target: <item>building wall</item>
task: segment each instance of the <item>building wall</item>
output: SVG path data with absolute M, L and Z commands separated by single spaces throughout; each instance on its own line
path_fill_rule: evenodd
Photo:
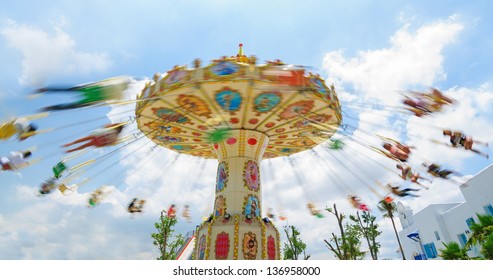
M 458 205 L 458 203 L 452 203 L 450 204 L 443 204 L 431 205 L 425 208 L 413 216 L 414 223 L 401 231 L 399 235 L 406 259 L 414 259 L 414 254 L 423 254 L 423 249 L 419 243 L 407 237 L 410 234 L 414 232 L 418 232 L 423 246 L 427 244 L 433 243 L 438 253 L 439 248 L 443 248 L 442 242 L 449 242 L 445 239 L 448 237 L 448 228 L 444 227 L 445 222 L 442 222 L 442 213 Z M 437 232 L 439 240 L 437 238 L 435 232 Z
M 465 202 L 447 212 L 443 214 L 443 218 L 447 226 L 448 231 L 450 234 L 450 238 L 447 242 L 453 241 L 461 245 L 461 241 L 458 235 L 464 235 L 468 240 L 470 231 L 467 222 L 468 219 L 473 219 L 477 221 L 476 215 L 471 209 L 469 202 Z M 474 257 L 478 256 L 479 252 L 476 248 L 474 248 L 468 252 L 469 256 Z M 445 248 L 442 245 L 441 248 Z
M 488 205 L 493 205 L 493 165 L 490 166 L 469 180 L 466 185 L 460 187 L 462 193 L 470 208 L 473 213 L 485 214 L 484 206 Z M 475 220 L 477 220 L 475 214 L 474 216 Z
M 407 207 L 400 210 L 399 218 L 403 227 L 399 234 L 406 258 L 410 260 L 414 259 L 414 255 L 423 253 L 425 246 L 429 251 L 432 245 L 437 252 L 436 257 L 427 259 L 442 259 L 438 256 L 440 249 L 444 248 L 443 243 L 448 243 L 452 241 L 462 244 L 469 237 L 470 231 L 468 224 L 472 220 L 477 221 L 476 213 L 483 214 L 493 214 L 485 211 L 491 211 L 493 203 L 493 166 L 492 164 L 467 181 L 466 185 L 459 186 L 466 201 L 460 203 L 438 204 L 430 205 L 413 215 L 412 218 L 405 219 L 401 213 L 406 213 L 408 216 L 413 211 Z M 410 239 L 406 236 L 414 232 L 418 232 L 421 240 L 421 244 Z M 468 252 L 469 256 L 474 257 L 479 255 L 479 247 L 474 247 Z M 484 210 L 490 206 L 489 210 Z

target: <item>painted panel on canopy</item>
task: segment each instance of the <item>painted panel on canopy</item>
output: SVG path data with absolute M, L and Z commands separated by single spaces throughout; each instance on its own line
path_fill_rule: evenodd
M 178 87 L 190 81 L 191 75 L 191 71 L 187 70 L 185 66 L 181 66 L 183 67 L 178 67 L 171 70 L 167 72 L 167 75 L 162 78 L 160 82 L 160 87 L 163 88 L 163 87 L 174 88 Z
M 213 111 L 212 116 L 213 118 L 219 116 L 228 116 L 227 122 L 232 116 L 241 117 L 244 113 L 243 103 L 245 99 L 249 85 L 248 81 L 241 81 L 237 82 L 209 82 L 201 84 L 201 88 L 202 90 L 200 94 L 201 98 L 205 99 L 210 105 Z
M 278 122 L 279 124 L 268 129 L 265 133 L 271 137 L 279 137 L 276 135 L 289 133 L 290 131 L 297 132 L 308 130 L 321 130 L 313 125 L 322 124 L 326 124 L 337 127 L 338 123 L 336 116 L 336 112 L 325 107 L 323 107 L 324 105 L 320 103 L 313 103 L 318 106 L 312 107 L 311 111 L 306 113 L 293 116 L 293 112 L 296 110 L 300 110 L 300 112 L 304 112 L 307 107 L 306 104 L 300 104 L 296 102 L 290 105 L 292 105 L 290 109 L 286 114 L 292 116 L 292 117 L 284 122 Z M 291 138 L 294 134 L 288 136 Z M 331 130 L 328 127 L 327 130 Z
M 215 61 L 204 69 L 204 80 L 227 80 L 237 78 L 244 77 L 246 68 L 246 66 L 242 64 L 237 63 L 236 61 L 232 61 L 228 59 L 220 59 Z

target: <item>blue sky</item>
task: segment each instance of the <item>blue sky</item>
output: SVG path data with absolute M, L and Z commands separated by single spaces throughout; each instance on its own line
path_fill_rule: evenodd
M 49 1 L 0 1 L 0 119 L 5 120 L 15 116 L 32 114 L 42 107 L 69 101 L 70 96 L 43 96 L 36 99 L 26 99 L 29 92 L 39 86 L 49 84 L 77 84 L 123 75 L 135 77 L 138 81 L 127 93 L 130 99 L 154 73 L 164 73 L 176 65 L 190 65 L 195 58 L 201 58 L 204 63 L 222 56 L 235 54 L 239 43 L 243 43 L 245 55 L 256 55 L 260 61 L 280 59 L 287 63 L 307 65 L 336 87 L 344 110 L 350 118 L 344 120 L 360 128 L 353 133 L 369 143 L 376 140 L 367 131 L 408 140 L 418 147 L 411 163 L 418 165 L 424 159 L 436 160 L 466 175 L 474 175 L 492 162 L 465 151 L 454 151 L 430 142 L 429 138 L 444 139 L 435 127 L 453 127 L 492 144 L 493 74 L 491 1 L 340 1 Z M 162 176 L 158 175 L 159 167 L 173 160 L 174 154 L 162 149 L 150 152 L 150 144 L 135 152 L 145 141 L 130 145 L 73 182 L 95 174 L 109 164 L 113 165 L 105 174 L 80 187 L 78 194 L 70 197 L 55 194 L 41 198 L 35 194 L 42 180 L 49 178 L 51 166 L 63 155 L 60 146 L 68 139 L 86 133 L 108 122 L 125 120 L 130 114 L 117 114 L 133 107 L 104 108 L 57 112 L 37 122 L 41 128 L 61 128 L 19 143 L 12 140 L 0 144 L 0 156 L 14 150 L 37 146 L 34 156 L 42 158 L 41 162 L 21 171 L 21 175 L 5 172 L 0 174 L 0 259 L 154 259 L 159 255 L 150 237 L 161 210 L 172 203 L 191 204 L 193 223 L 179 222 L 177 232 L 191 231 L 212 208 L 213 189 L 217 162 L 207 160 L 201 180 L 190 180 L 187 173 L 201 162 L 183 155 Z M 305 181 L 304 187 L 297 185 L 293 170 L 281 159 L 272 161 L 275 171 L 264 168 L 263 204 L 286 210 L 289 223 L 298 227 L 313 259 L 334 259 L 322 241 L 336 229 L 336 220 L 329 216 L 322 220 L 309 216 L 304 197 L 316 197 L 319 208 L 335 203 L 348 214 L 356 212 L 347 204 L 346 193 L 350 188 L 375 205 L 377 198 L 351 173 L 361 169 L 361 174 L 372 173 L 377 178 L 397 181 L 395 174 L 369 160 L 374 159 L 386 167 L 394 164 L 355 144 L 336 156 L 354 168 L 349 171 L 328 154 L 321 154 L 333 164 L 329 172 L 339 174 L 349 187 L 338 188 L 320 163 L 308 153 L 295 157 Z M 401 91 L 424 90 L 434 86 L 459 101 L 457 105 L 432 118 L 420 119 L 385 109 L 379 110 L 367 105 L 398 106 Z M 416 199 L 404 199 L 417 211 L 432 203 L 456 202 L 463 200 L 456 184 L 435 180 L 431 188 Z M 397 245 L 390 224 L 376 211 L 382 231 L 380 258 L 397 259 Z M 85 204 L 88 192 L 110 181 L 116 187 L 108 201 L 93 209 L 86 209 Z M 126 205 L 135 194 L 152 196 L 144 214 L 131 218 L 125 211 Z M 111 149 L 90 151 L 81 158 L 91 159 L 109 153 Z M 137 165 L 150 157 L 143 169 Z M 277 227 L 282 231 L 283 224 L 278 222 Z

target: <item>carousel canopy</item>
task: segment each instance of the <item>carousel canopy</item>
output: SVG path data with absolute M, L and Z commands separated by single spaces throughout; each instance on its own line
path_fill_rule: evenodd
M 136 116 L 139 129 L 154 142 L 177 152 L 207 158 L 217 158 L 214 148 L 218 141 L 235 142 L 234 138 L 229 137 L 228 131 L 233 130 L 258 131 L 268 136 L 269 140 L 263 158 L 272 158 L 297 153 L 313 147 L 330 138 L 342 121 L 339 101 L 333 87 L 328 87 L 320 76 L 307 72 L 305 67 L 285 64 L 278 60 L 256 66 L 255 57 L 246 58 L 240 44 L 240 50 L 235 57 L 223 57 L 202 68 L 199 60 L 194 60 L 194 67 L 178 66 L 164 74 L 156 74 L 153 81 L 149 82 L 138 97 L 136 108 Z M 253 145 L 259 140 L 252 136 L 247 142 Z

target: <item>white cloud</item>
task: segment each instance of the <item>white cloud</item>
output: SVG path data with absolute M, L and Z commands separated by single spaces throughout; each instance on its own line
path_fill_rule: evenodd
M 105 53 L 93 53 L 77 50 L 76 43 L 70 36 L 61 29 L 56 27 L 53 34 L 33 26 L 23 25 L 10 21 L 9 25 L 0 30 L 1 34 L 5 37 L 9 45 L 14 48 L 19 50 L 23 55 L 22 64 L 22 74 L 20 78 L 21 85 L 40 86 L 49 78 L 62 76 L 70 74 L 84 74 L 105 71 L 111 64 L 111 62 Z
M 360 51 L 356 57 L 350 58 L 345 58 L 342 50 L 328 52 L 323 59 L 323 68 L 328 74 L 327 82 L 335 84 L 337 89 L 342 88 L 346 84 L 351 84 L 357 92 L 352 94 L 358 97 L 359 103 L 371 101 L 370 103 L 382 103 L 386 105 L 395 105 L 400 98 L 399 91 L 406 90 L 411 86 L 422 85 L 431 85 L 438 80 L 445 78 L 443 63 L 444 58 L 442 52 L 445 47 L 455 41 L 459 33 L 463 29 L 463 25 L 452 17 L 445 21 L 440 21 L 428 24 L 421 27 L 413 33 L 409 31 L 408 24 L 398 30 L 390 40 L 391 47 L 375 50 Z
M 2 259 L 139 259 L 151 259 L 157 257 L 157 252 L 154 252 L 150 235 L 153 230 L 153 222 L 157 219 L 153 215 L 147 216 L 145 212 L 136 223 L 127 223 L 128 215 L 123 215 L 117 211 L 127 203 L 122 193 L 114 189 L 110 196 L 97 207 L 93 209 L 86 208 L 87 194 L 79 194 L 83 199 L 67 207 L 67 201 L 75 196 L 66 197 L 56 192 L 43 197 L 28 196 L 24 195 L 29 192 L 27 186 L 17 187 L 17 196 L 21 195 L 25 199 L 29 199 L 29 206 L 7 216 L 0 216 L 0 224 L 9 225 L 0 227 L 0 245 Z M 112 246 L 115 244 L 125 244 L 125 246 Z M 36 188 L 31 188 L 32 192 Z

